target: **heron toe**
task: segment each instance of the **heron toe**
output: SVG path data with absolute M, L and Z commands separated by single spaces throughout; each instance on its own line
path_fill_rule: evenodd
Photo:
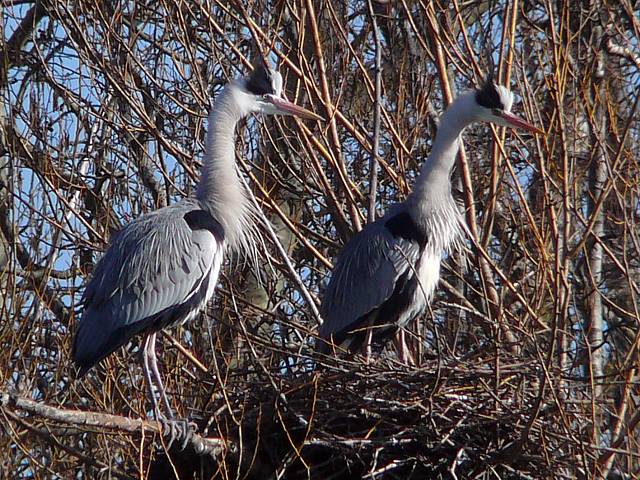
M 165 450 L 170 450 L 175 442 L 178 442 L 180 451 L 184 450 L 197 430 L 197 425 L 193 422 L 186 419 L 172 419 L 161 417 L 158 420 L 162 428 L 162 435 L 166 441 Z

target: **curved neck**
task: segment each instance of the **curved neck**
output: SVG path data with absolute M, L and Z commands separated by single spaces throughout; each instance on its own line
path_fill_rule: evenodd
M 204 208 L 221 223 L 224 229 L 226 240 L 234 247 L 241 240 L 244 215 L 247 208 L 247 202 L 242 185 L 236 171 L 235 158 L 235 129 L 238 122 L 244 115 L 235 94 L 236 87 L 230 83 L 218 96 L 209 115 L 206 150 L 201 171 L 201 177 L 196 192 L 196 197 Z
M 457 98 L 446 110 L 442 116 L 434 143 L 430 154 L 422 166 L 413 191 L 408 198 L 409 203 L 424 207 L 426 203 L 430 203 L 435 196 L 450 195 L 450 172 L 455 162 L 460 145 L 460 136 L 463 130 L 475 120 L 473 116 L 473 92 L 468 92 Z

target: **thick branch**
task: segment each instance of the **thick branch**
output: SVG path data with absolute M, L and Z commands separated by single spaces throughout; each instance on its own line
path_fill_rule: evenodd
M 77 427 L 79 431 L 83 431 L 90 427 L 117 432 L 163 434 L 161 422 L 129 418 L 105 413 L 91 412 L 58 408 L 41 403 L 3 391 L 0 395 L 0 408 L 7 409 L 11 411 L 20 410 L 46 419 L 73 425 Z M 194 433 L 189 439 L 188 443 L 199 455 L 208 455 L 218 458 L 227 453 L 234 453 L 237 449 L 235 445 L 222 439 L 204 437 Z

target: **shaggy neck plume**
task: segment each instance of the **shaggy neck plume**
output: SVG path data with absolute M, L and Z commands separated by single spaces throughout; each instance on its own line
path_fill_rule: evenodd
M 439 237 L 443 240 L 443 245 L 434 246 L 436 251 L 449 248 L 449 243 L 459 236 L 461 217 L 451 193 L 450 174 L 460 147 L 460 135 L 465 128 L 476 119 L 473 115 L 475 104 L 473 92 L 468 92 L 457 98 L 447 109 L 441 119 L 436 137 L 429 156 L 422 166 L 414 188 L 407 200 L 407 205 L 413 219 L 425 232 L 444 231 L 451 232 L 452 238 L 447 235 Z
M 196 197 L 204 208 L 221 223 L 224 229 L 225 239 L 232 248 L 237 249 L 245 244 L 244 231 L 250 219 L 250 207 L 236 169 L 235 160 L 235 129 L 238 122 L 245 115 L 235 97 L 236 85 L 230 84 L 218 95 L 209 117 L 206 150 L 201 171 L 201 177 L 196 193 Z

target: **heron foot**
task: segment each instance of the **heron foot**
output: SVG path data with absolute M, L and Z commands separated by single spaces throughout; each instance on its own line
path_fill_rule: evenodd
M 177 419 L 160 417 L 158 421 L 161 425 L 162 429 L 162 435 L 166 440 L 166 450 L 170 450 L 175 442 L 179 442 L 179 450 L 184 450 L 197 430 L 197 424 L 186 419 Z

